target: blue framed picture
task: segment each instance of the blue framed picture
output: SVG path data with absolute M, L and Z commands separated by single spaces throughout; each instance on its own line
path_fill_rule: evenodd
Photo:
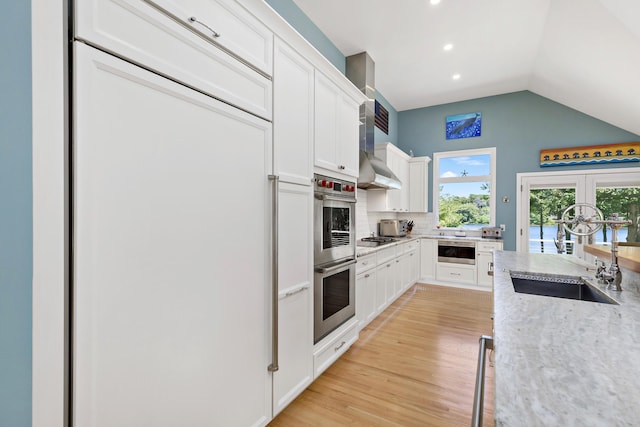
M 446 116 L 446 139 L 457 139 L 475 137 L 481 136 L 482 114 L 479 112 L 470 113 L 450 116 Z

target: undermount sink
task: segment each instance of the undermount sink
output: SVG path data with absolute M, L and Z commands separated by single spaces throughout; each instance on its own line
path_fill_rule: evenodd
M 576 276 L 553 275 L 547 274 L 511 271 L 510 273 L 515 292 L 537 295 L 586 301 L 609 304 L 618 304 L 613 300 L 592 286 L 583 278 Z

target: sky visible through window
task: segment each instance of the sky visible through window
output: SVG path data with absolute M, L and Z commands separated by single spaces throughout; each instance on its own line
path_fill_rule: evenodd
M 489 176 L 491 172 L 490 169 L 490 154 L 482 154 L 482 155 L 447 157 L 440 158 L 439 165 L 439 169 L 440 177 L 444 178 L 484 176 Z M 488 189 L 482 190 L 481 187 L 486 181 L 479 182 L 451 183 L 443 184 L 443 193 L 458 196 L 467 196 L 470 194 L 488 194 Z

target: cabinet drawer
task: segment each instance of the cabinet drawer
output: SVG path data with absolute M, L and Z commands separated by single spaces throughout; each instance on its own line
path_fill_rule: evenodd
M 396 257 L 396 246 L 392 246 L 392 247 L 382 249 L 377 252 L 377 264 L 379 265 L 389 261 L 390 260 Z
M 412 251 L 418 248 L 420 243 L 420 240 L 415 240 L 407 242 L 400 246 L 403 250 L 402 249 L 402 253 L 407 253 Z
M 144 0 L 149 3 L 155 4 L 208 39 L 252 66 L 271 76 L 273 67 L 272 55 L 273 49 L 273 33 L 245 9 L 233 0 Z
M 358 322 L 353 322 L 350 327 L 325 344 L 323 344 L 319 351 L 314 353 L 314 379 L 316 378 L 350 348 L 350 346 L 358 339 L 358 330 L 357 328 Z
M 359 274 L 368 270 L 376 266 L 376 253 L 373 253 L 357 258 L 356 267 L 356 274 Z
M 468 266 L 460 264 L 437 263 L 436 279 L 439 280 L 450 282 L 470 284 L 476 284 L 476 270 L 475 266 Z
M 272 82 L 265 77 L 228 54 L 203 37 L 194 33 L 184 22 L 190 15 L 179 20 L 171 17 L 148 2 L 137 0 L 89 0 L 76 2 L 76 37 L 103 48 L 115 54 L 188 86 L 268 120 L 272 119 Z
M 480 252 L 490 252 L 494 250 L 499 250 L 503 247 L 501 242 L 487 242 L 481 241 L 477 243 L 477 251 Z

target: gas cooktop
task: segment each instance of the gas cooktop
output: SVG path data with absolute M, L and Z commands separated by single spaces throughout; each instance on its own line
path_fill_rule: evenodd
M 395 242 L 398 240 L 392 237 L 366 237 L 361 239 L 361 240 L 357 242 L 357 246 L 364 247 L 375 247 Z

